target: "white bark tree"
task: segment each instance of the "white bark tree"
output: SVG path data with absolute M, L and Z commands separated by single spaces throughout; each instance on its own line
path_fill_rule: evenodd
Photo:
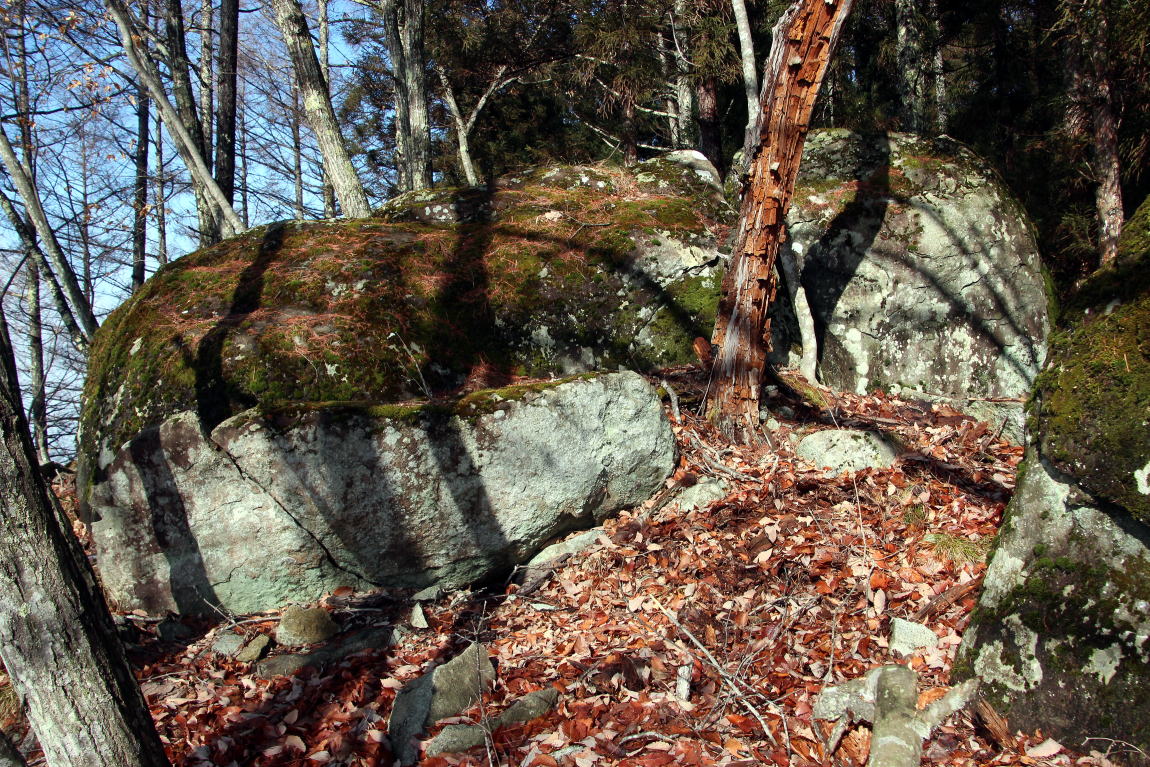
M 303 110 L 315 136 L 323 157 L 325 174 L 330 181 L 345 215 L 354 218 L 362 218 L 371 215 L 371 208 L 364 189 L 348 153 L 332 106 L 328 85 L 324 78 L 311 38 L 306 19 L 297 0 L 271 0 L 277 26 L 287 46 L 302 99 Z

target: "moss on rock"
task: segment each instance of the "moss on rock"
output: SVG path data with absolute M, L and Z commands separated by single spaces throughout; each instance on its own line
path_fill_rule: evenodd
M 688 359 L 696 326 L 676 332 L 675 323 L 694 318 L 710 332 L 709 301 L 717 301 L 718 280 L 712 296 L 697 297 L 697 249 L 713 253 L 723 222 L 707 215 L 717 211 L 705 186 L 683 183 L 654 191 L 641 188 L 632 175 L 618 169 L 557 167 L 533 170 L 499 182 L 493 189 L 435 190 L 402 196 L 386 206 L 371 220 L 274 223 L 189 255 L 161 269 L 134 297 L 111 314 L 93 342 L 81 420 L 80 451 L 92 481 L 125 441 L 176 412 L 193 410 L 207 429 L 250 407 L 272 408 L 302 402 L 397 402 L 467 387 L 499 386 L 517 375 L 548 376 L 622 365 L 643 369 L 664 358 Z M 684 252 L 692 259 L 672 273 L 649 274 L 647 253 L 654 238 L 665 251 Z M 671 340 L 654 339 L 658 354 L 639 347 L 637 339 L 657 310 L 669 309 Z M 684 277 L 692 280 L 688 289 L 675 286 Z
M 1035 399 L 1040 431 L 1042 455 L 1098 497 L 1122 506 L 1143 523 L 1150 523 L 1150 488 L 1147 477 L 1150 464 L 1150 201 L 1146 201 L 1126 226 L 1116 265 L 1098 272 L 1070 302 L 1064 315 L 1065 326 L 1053 337 L 1048 367 L 1037 381 Z

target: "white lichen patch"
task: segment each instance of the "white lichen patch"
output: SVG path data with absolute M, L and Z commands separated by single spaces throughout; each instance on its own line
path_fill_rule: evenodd
M 980 649 L 974 664 L 975 671 L 979 678 L 991 683 L 998 684 L 1011 690 L 1019 692 L 1026 692 L 1031 686 L 1027 684 L 1027 679 L 1016 669 L 1003 660 L 1002 656 L 1004 648 L 1002 642 L 994 641 L 985 645 Z
M 1138 492 L 1144 495 L 1150 495 L 1150 461 L 1143 468 L 1134 472 L 1134 476 Z
M 1123 654 L 1120 645 L 1116 644 L 1104 649 L 1096 649 L 1092 654 L 1090 659 L 1084 669 L 1085 673 L 1097 675 L 1102 684 L 1108 684 L 1115 674 L 1121 661 Z

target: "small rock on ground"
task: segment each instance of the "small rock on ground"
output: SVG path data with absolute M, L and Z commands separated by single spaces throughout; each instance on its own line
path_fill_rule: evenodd
M 284 610 L 275 633 L 276 642 L 285 646 L 300 646 L 322 642 L 337 633 L 339 629 L 326 610 L 319 608 L 306 608 L 291 606 Z

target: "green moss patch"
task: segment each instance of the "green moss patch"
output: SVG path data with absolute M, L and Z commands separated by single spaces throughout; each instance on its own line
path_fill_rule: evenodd
M 659 192 L 646 191 L 622 169 L 554 168 L 528 172 L 488 190 L 435 190 L 401 197 L 371 220 L 275 223 L 187 256 L 160 270 L 134 297 L 110 315 L 93 343 L 81 422 L 80 453 L 92 467 L 141 430 L 185 409 L 196 411 L 207 428 L 251 407 L 272 408 L 299 402 L 395 402 L 501 385 L 518 376 L 550 376 L 598 366 L 652 367 L 659 359 L 689 360 L 692 338 L 710 333 L 718 290 L 700 290 L 698 285 L 663 285 L 646 277 L 638 266 L 644 244 L 653 238 L 714 247 L 719 221 L 708 217 L 714 203 L 679 184 Z M 637 353 L 632 344 L 660 305 L 671 319 L 666 354 Z M 447 222 L 410 213 L 450 205 L 486 213 Z
M 1150 523 L 1150 496 L 1141 489 L 1136 476 L 1150 461 L 1150 202 L 1146 202 L 1127 225 L 1117 264 L 1093 277 L 1069 303 L 1063 318 L 1067 324 L 1053 337 L 1047 368 L 1037 381 L 1035 399 L 1043 454 L 1088 490 L 1125 508 L 1144 523 Z

